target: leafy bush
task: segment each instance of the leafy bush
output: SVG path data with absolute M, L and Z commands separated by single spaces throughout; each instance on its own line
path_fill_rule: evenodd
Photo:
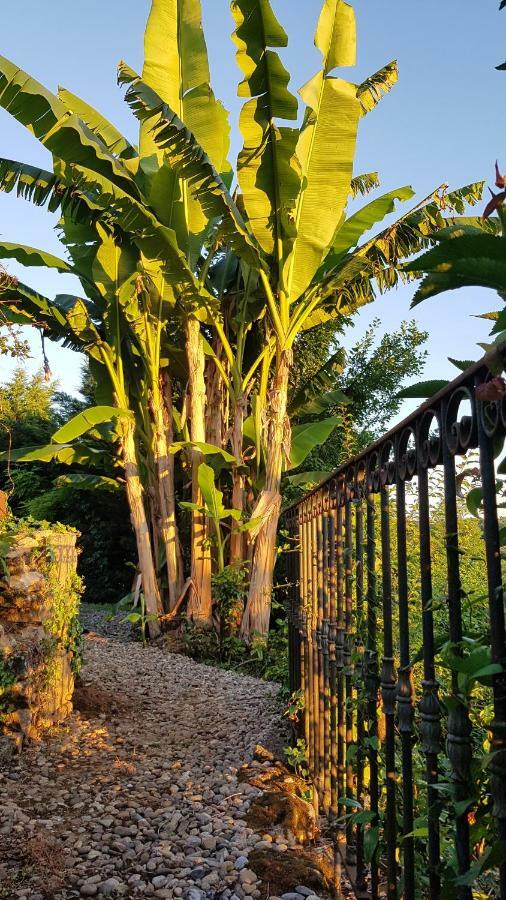
M 60 521 L 77 529 L 80 533 L 78 544 L 81 551 L 78 563 L 78 572 L 83 578 L 85 583 L 84 602 L 115 603 L 130 590 L 132 579 L 131 561 L 136 559 L 135 539 L 132 532 L 126 500 L 122 494 L 94 493 L 85 491 L 77 492 L 68 486 L 60 489 L 52 489 L 26 502 L 26 508 L 33 517 L 51 521 Z

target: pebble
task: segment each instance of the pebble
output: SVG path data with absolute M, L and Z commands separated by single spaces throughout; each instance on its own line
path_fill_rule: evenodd
M 242 884 L 246 883 L 249 884 L 253 884 L 258 880 L 256 874 L 251 870 L 245 868 L 240 871 L 240 879 Z
M 117 892 L 121 886 L 121 882 L 114 878 L 110 878 L 99 885 L 99 893 L 105 896 L 110 896 Z

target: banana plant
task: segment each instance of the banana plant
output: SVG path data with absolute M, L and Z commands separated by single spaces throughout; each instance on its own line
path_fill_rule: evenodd
M 231 520 L 236 523 L 236 530 L 240 530 L 241 524 L 241 513 L 238 509 L 225 507 L 223 500 L 223 493 L 218 489 L 213 468 L 205 463 L 200 463 L 198 477 L 203 503 L 199 510 L 212 524 L 214 540 L 217 552 L 217 560 L 218 572 L 222 572 L 225 567 L 225 548 L 227 540 L 234 529 L 232 528 L 228 535 L 224 538 L 222 529 L 227 520 Z M 182 502 L 181 507 L 194 511 L 196 506 L 192 503 Z
M 87 353 L 107 374 L 112 403 L 135 411 L 122 442 L 127 485 L 138 479 L 138 493 L 130 498 L 141 534 L 147 531 L 147 499 L 156 494 L 156 512 L 174 531 L 172 471 L 166 464 L 175 414 L 162 380 L 171 369 L 170 331 L 184 334 L 188 401 L 180 411 L 190 443 L 192 475 L 192 564 L 189 615 L 206 623 L 212 618 L 210 539 L 199 473 L 211 425 L 229 443 L 237 464 L 232 470 L 233 503 L 245 508 L 243 472 L 246 422 L 252 420 L 254 457 L 251 467 L 252 558 L 249 593 L 242 631 L 245 639 L 268 632 L 282 474 L 295 458 L 287 402 L 293 356 L 301 332 L 356 310 L 405 276 L 398 263 L 433 243 L 438 230 L 448 225 L 444 213 L 464 214 L 466 202 L 477 202 L 483 186 L 475 184 L 451 194 L 443 187 L 375 237 L 362 241 L 369 231 L 414 194 L 408 186 L 388 193 L 347 217 L 349 199 L 376 186 L 376 174 L 354 175 L 353 166 L 359 124 L 398 80 L 396 63 L 390 63 L 358 86 L 335 73 L 355 64 L 356 32 L 354 9 L 342 0 L 324 0 L 314 40 L 322 56 L 322 67 L 300 92 L 305 114 L 298 128 L 298 101 L 288 88 L 289 76 L 277 51 L 289 41 L 268 0 L 232 0 L 233 39 L 242 76 L 238 93 L 245 100 L 239 123 L 244 143 L 237 162 L 237 186 L 232 194 L 233 173 L 227 159 L 229 140 L 228 117 L 211 90 L 200 0 L 153 0 L 145 37 L 145 60 L 141 77 L 123 62 L 117 73 L 127 101 L 140 123 L 139 152 L 97 111 L 65 89 L 54 95 L 9 61 L 0 57 L 0 105 L 30 130 L 53 155 L 52 172 L 0 158 L 0 188 L 61 213 L 59 228 L 71 263 L 38 250 L 5 243 L 3 257 L 78 275 L 86 300 L 42 298 L 25 284 L 10 290 L 4 306 L 15 319 L 23 316 Z M 144 587 L 148 611 L 157 604 L 154 549 L 147 540 L 141 564 L 155 574 Z M 230 428 L 213 423 L 216 397 L 226 395 Z M 173 558 L 172 584 L 178 584 L 177 559 Z

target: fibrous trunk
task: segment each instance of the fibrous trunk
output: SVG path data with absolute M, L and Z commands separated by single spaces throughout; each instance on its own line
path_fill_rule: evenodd
M 192 546 L 191 585 L 187 611 L 189 618 L 199 625 L 212 625 L 211 558 L 207 520 L 204 513 L 197 510 L 192 510 Z M 190 404 L 190 430 L 192 442 L 204 443 L 206 439 L 205 425 L 206 421 L 206 395 L 204 374 L 205 362 L 199 322 L 191 318 L 187 320 L 186 333 L 186 345 L 189 374 Z M 202 507 L 203 501 L 198 482 L 198 472 L 202 457 L 198 449 L 193 446 L 192 451 L 192 503 Z
M 207 402 L 206 409 L 206 439 L 209 444 L 220 447 L 224 446 L 224 436 L 227 429 L 228 409 L 228 395 L 220 372 L 213 358 L 209 358 L 206 365 L 205 376 Z M 227 361 L 223 357 L 221 341 L 216 336 L 213 346 L 214 353 L 223 367 L 227 368 Z
M 167 409 L 167 402 L 171 403 L 170 385 L 160 383 L 160 390 L 151 399 L 151 406 L 154 424 L 155 442 L 155 463 L 157 471 L 158 501 L 160 516 L 160 529 L 165 551 L 168 585 L 169 612 L 174 608 L 181 593 L 183 582 L 182 564 L 176 515 L 174 480 L 174 458 L 169 451 L 172 432 L 171 409 Z
M 160 633 L 158 618 L 162 612 L 162 607 L 154 563 L 150 533 L 144 501 L 144 493 L 139 474 L 136 449 L 132 424 L 128 423 L 125 427 L 123 438 L 123 459 L 125 471 L 126 488 L 132 523 L 136 539 L 140 571 L 142 576 L 142 589 L 144 593 L 146 612 L 150 619 L 148 623 L 148 630 L 151 638 L 157 637 Z
M 276 555 L 276 537 L 281 505 L 281 495 L 280 490 L 284 453 L 289 454 L 290 435 L 289 422 L 287 416 L 287 396 L 291 354 L 284 350 L 280 355 L 273 387 L 268 399 L 269 409 L 269 419 L 266 442 L 268 447 L 265 485 L 260 494 L 252 514 L 252 519 L 259 518 L 262 523 L 251 533 L 255 540 L 250 579 L 250 587 L 241 629 L 241 635 L 248 643 L 252 640 L 266 640 L 269 632 L 273 578 Z
M 242 464 L 244 414 L 246 401 L 244 397 L 240 397 L 235 403 L 234 412 L 234 418 L 231 437 L 231 445 L 232 453 Z M 245 493 L 245 481 L 243 473 L 237 465 L 232 468 L 232 508 L 239 510 L 242 515 L 244 511 Z M 236 529 L 232 531 L 230 538 L 230 564 L 235 565 L 243 564 L 245 547 L 244 534 Z

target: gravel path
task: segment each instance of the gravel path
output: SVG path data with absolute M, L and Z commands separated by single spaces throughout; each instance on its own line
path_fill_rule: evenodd
M 85 623 L 97 629 L 86 636 L 84 682 L 76 695 L 76 711 L 68 722 L 40 745 L 30 747 L 0 775 L 0 897 L 34 900 L 99 896 L 181 898 L 192 900 L 260 897 L 257 880 L 247 865 L 248 853 L 261 838 L 247 827 L 243 817 L 257 789 L 237 781 L 238 767 L 251 758 L 256 742 L 278 749 L 284 741 L 276 686 L 236 674 L 200 665 L 187 658 L 129 641 L 127 631 L 115 621 L 102 627 L 96 613 L 86 613 Z

